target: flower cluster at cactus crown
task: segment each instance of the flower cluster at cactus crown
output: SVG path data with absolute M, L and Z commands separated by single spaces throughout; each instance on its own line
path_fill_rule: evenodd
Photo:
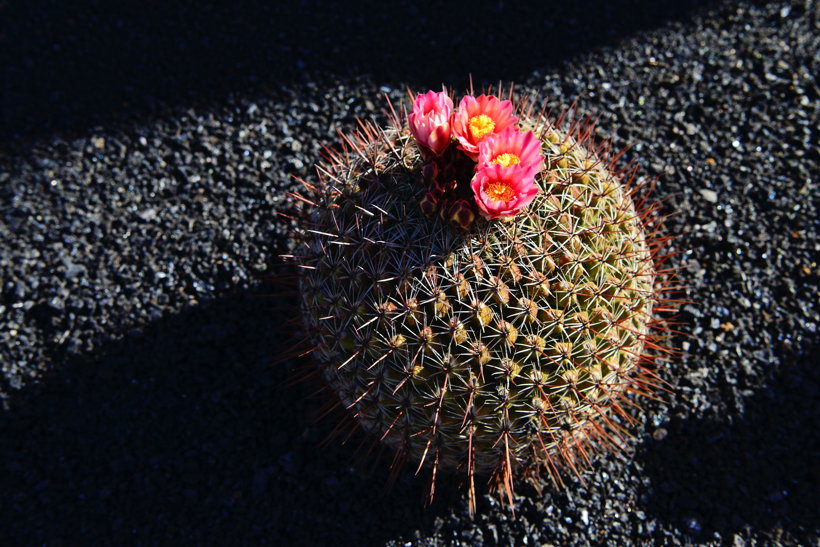
M 408 119 L 410 129 L 422 153 L 428 161 L 424 171 L 425 182 L 428 190 L 421 202 L 422 211 L 431 216 L 437 213 L 465 231 L 472 226 L 477 213 L 489 220 L 511 218 L 532 202 L 539 190 L 535 179 L 544 167 L 544 157 L 541 151 L 541 143 L 531 131 L 520 131 L 517 126 L 518 118 L 514 115 L 512 102 L 490 95 L 464 96 L 455 111 L 451 99 L 446 92 L 429 91 L 416 97 Z

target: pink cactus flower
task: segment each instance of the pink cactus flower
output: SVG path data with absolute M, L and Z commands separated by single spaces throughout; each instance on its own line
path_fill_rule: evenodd
M 471 185 L 480 214 L 487 219 L 508 218 L 518 214 L 521 210 L 532 202 L 539 190 L 528 168 L 517 165 L 506 166 L 499 164 L 490 164 L 477 172 L 471 181 Z
M 497 164 L 506 167 L 517 165 L 527 169 L 532 177 L 542 170 L 544 165 L 544 158 L 541 152 L 541 142 L 535 136 L 532 131 L 521 132 L 513 128 L 508 128 L 497 134 L 491 135 L 479 143 L 478 161 L 476 171 L 480 170 L 492 164 Z
M 422 151 L 428 152 L 434 156 L 440 156 L 449 145 L 451 140 L 451 126 L 450 121 L 453 109 L 453 103 L 449 96 L 444 92 L 429 91 L 428 93 L 418 95 L 414 103 L 412 112 L 409 116 L 409 126 L 418 144 L 422 147 Z
M 459 148 L 474 160 L 478 157 L 480 142 L 492 135 L 497 134 L 510 127 L 514 127 L 518 119 L 513 113 L 513 106 L 510 100 L 500 100 L 493 96 L 482 95 L 476 98 L 468 95 L 461 100 L 458 109 L 453 117 L 453 132 L 459 144 Z

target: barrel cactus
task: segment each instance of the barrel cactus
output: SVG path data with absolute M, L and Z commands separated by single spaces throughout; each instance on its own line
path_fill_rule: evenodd
M 420 95 L 410 116 L 392 111 L 387 129 L 366 122 L 318 167 L 318 181 L 304 183 L 304 220 L 295 257 L 299 267 L 300 306 L 310 348 L 339 404 L 355 417 L 355 425 L 395 451 L 395 462 L 430 472 L 431 497 L 437 476 L 449 470 L 468 484 L 471 511 L 475 508 L 475 477 L 488 477 L 511 502 L 514 477 L 542 469 L 558 483 L 565 468 L 576 472 L 588 465 L 591 447 L 620 444 L 633 394 L 647 394 L 656 383 L 648 363 L 658 346 L 653 330 L 664 301 L 657 254 L 662 239 L 649 233 L 653 209 L 636 202 L 632 176 L 619 171 L 606 146 L 594 146 L 591 124 L 556 121 L 528 106 L 483 95 L 472 102 L 491 99 L 511 112 L 481 118 L 464 102 L 452 113 L 445 93 L 426 97 L 442 104 L 425 109 Z M 523 206 L 497 214 L 483 206 L 476 192 L 476 179 L 521 166 L 518 155 L 499 155 L 479 172 L 481 148 L 476 142 L 500 134 L 508 127 L 534 141 L 539 163 L 532 171 L 531 190 Z M 504 186 L 491 205 L 504 201 Z

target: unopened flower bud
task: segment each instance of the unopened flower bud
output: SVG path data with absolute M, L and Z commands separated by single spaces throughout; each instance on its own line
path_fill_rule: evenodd
M 419 203 L 420 208 L 425 215 L 431 217 L 435 215 L 438 209 L 439 201 L 431 192 L 427 192 L 422 198 Z
M 465 200 L 458 200 L 449 207 L 448 214 L 448 220 L 454 225 L 462 230 L 466 231 L 471 228 L 476 218 L 476 215 L 473 208 L 470 203 Z

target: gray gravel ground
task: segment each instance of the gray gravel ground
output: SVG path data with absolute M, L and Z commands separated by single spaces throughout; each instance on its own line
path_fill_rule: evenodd
M 492 1 L 470 20 L 480 34 L 452 31 L 459 5 L 440 14 L 404 3 L 357 12 L 304 1 L 284 10 L 242 2 L 261 10 L 258 17 L 206 7 L 108 8 L 89 0 L 72 16 L 59 2 L 37 1 L 24 8 L 0 3 L 12 23 L 0 41 L 21 47 L 5 66 L 0 173 L 0 516 L 2 544 L 467 544 L 818 544 L 820 540 L 820 372 L 818 352 L 818 14 L 815 1 L 642 3 L 626 1 L 532 9 Z M 334 425 L 308 418 L 317 405 L 305 385 L 288 383 L 302 363 L 271 364 L 287 345 L 295 310 L 295 296 L 265 297 L 277 288 L 277 255 L 289 250 L 291 225 L 273 212 L 291 209 L 283 194 L 295 186 L 292 175 L 307 177 L 337 130 L 354 128 L 355 116 L 381 118 L 382 93 L 400 101 L 406 85 L 419 92 L 445 83 L 465 88 L 468 70 L 478 80 L 516 79 L 519 92 L 544 98 L 556 111 L 578 100 L 578 111 L 599 116 L 599 134 L 631 148 L 625 159 L 639 162 L 645 177 L 661 176 L 655 197 L 665 200 L 669 232 L 683 234 L 673 245 L 682 281 L 690 288 L 679 319 L 690 336 L 673 340 L 688 353 L 660 371 L 676 392 L 664 402 L 643 401 L 631 457 L 599 456 L 592 472 L 561 491 L 519 485 L 514 517 L 487 494 L 471 519 L 463 494 L 444 483 L 432 508 L 421 507 L 424 485 L 408 471 L 386 492 L 386 465 L 360 463 L 355 444 L 321 443 Z M 481 67 L 467 51 L 478 42 L 488 49 Z M 188 32 L 169 37 L 166 28 Z

